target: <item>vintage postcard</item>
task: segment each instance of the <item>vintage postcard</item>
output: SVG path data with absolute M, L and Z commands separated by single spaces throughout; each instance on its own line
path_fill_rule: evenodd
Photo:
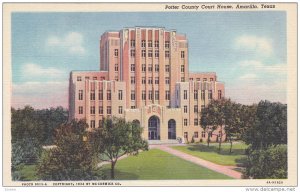
M 251 190 L 269 190 L 272 186 L 287 191 L 294 191 L 298 181 L 297 152 L 297 3 L 272 3 L 263 3 L 32 3 L 3 3 L 3 146 L 3 186 L 12 191 L 17 187 L 93 187 L 122 186 L 234 186 L 247 187 Z

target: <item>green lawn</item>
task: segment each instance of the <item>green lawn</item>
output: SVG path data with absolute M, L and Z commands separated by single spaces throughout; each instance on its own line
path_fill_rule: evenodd
M 210 147 L 207 147 L 207 145 L 201 144 L 182 146 L 176 146 L 172 147 L 172 148 L 205 160 L 210 161 L 214 163 L 222 165 L 235 166 L 239 166 L 243 163 L 245 156 L 245 150 L 247 147 L 247 145 L 240 143 L 233 144 L 232 153 L 229 153 L 230 145 L 226 143 L 227 144 L 223 143 L 221 147 L 221 152 L 219 153 L 218 149 L 218 145 L 219 144 L 215 143 L 214 144 L 210 144 Z
M 124 159 L 118 161 L 116 165 L 115 179 L 124 180 L 137 180 L 135 179 L 144 180 L 152 180 L 185 179 L 232 179 L 225 175 L 212 171 L 208 169 L 189 162 L 181 159 L 177 157 L 163 151 L 157 149 L 153 149 L 148 151 L 140 153 L 138 156 L 131 156 Z M 110 174 L 110 165 L 105 165 L 104 168 L 105 173 L 109 178 Z

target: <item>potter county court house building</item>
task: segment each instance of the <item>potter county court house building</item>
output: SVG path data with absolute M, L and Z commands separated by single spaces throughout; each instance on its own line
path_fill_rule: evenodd
M 213 99 L 221 99 L 224 95 L 224 84 L 217 81 L 216 73 L 212 72 L 208 73 L 198 73 L 189 72 L 188 53 L 188 41 L 185 35 L 179 34 L 174 30 L 167 30 L 163 28 L 151 27 L 137 27 L 133 28 L 125 28 L 119 31 L 110 32 L 106 32 L 101 36 L 100 45 L 100 71 L 73 71 L 70 73 L 69 88 L 69 119 L 85 119 L 89 126 L 89 131 L 102 125 L 102 119 L 114 116 L 119 117 L 123 117 L 128 121 L 132 121 L 138 123 L 144 128 L 143 137 L 148 140 L 160 140 L 160 142 L 174 140 L 180 138 L 184 141 L 191 141 L 193 136 L 195 141 L 206 140 L 208 135 L 203 130 L 200 125 L 201 111 Z M 216 139 L 216 135 L 221 133 L 217 129 L 211 139 Z

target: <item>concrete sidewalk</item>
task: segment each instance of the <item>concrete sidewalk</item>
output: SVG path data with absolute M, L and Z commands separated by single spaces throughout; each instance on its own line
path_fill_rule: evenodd
M 150 148 L 156 148 L 162 150 L 178 157 L 196 164 L 207 168 L 217 172 L 228 176 L 237 179 L 241 179 L 242 177 L 242 173 L 232 170 L 230 166 L 224 166 L 213 163 L 193 156 L 174 149 L 173 149 L 166 145 L 151 145 Z

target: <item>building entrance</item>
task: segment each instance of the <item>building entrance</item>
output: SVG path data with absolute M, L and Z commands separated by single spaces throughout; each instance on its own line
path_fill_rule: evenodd
M 158 117 L 156 116 L 151 116 L 148 121 L 148 140 L 160 140 L 160 121 Z
M 176 121 L 173 119 L 172 119 L 168 121 L 168 139 L 176 139 Z

